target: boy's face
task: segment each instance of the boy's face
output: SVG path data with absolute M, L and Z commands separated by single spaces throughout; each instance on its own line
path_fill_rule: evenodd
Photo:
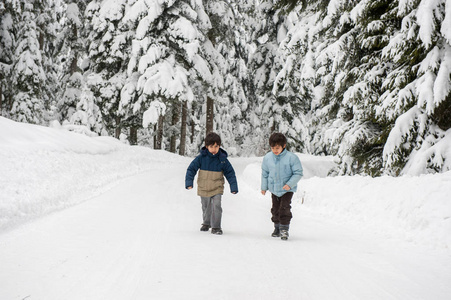
M 215 143 L 216 144 L 212 145 L 206 146 L 209 152 L 214 155 L 218 153 L 220 147 L 219 145 Z
M 279 145 L 275 145 L 274 147 L 271 147 L 271 152 L 272 150 L 273 154 L 278 155 L 281 153 L 286 146 L 286 143 L 283 147 Z

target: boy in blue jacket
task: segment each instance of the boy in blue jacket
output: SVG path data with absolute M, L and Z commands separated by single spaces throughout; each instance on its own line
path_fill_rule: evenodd
M 280 237 L 284 240 L 287 240 L 289 235 L 288 233 L 290 222 L 292 218 L 291 207 L 291 201 L 294 193 L 297 189 L 297 184 L 303 175 L 303 170 L 302 165 L 297 155 L 285 149 L 287 141 L 285 136 L 280 133 L 273 133 L 269 139 L 271 151 L 264 156 L 262 165 L 261 188 L 261 192 L 264 196 L 268 189 L 272 194 L 272 206 L 271 211 L 272 215 L 271 219 L 275 227 L 272 237 Z
M 203 217 L 203 222 L 200 231 L 208 231 L 211 227 L 211 233 L 221 235 L 223 232 L 221 228 L 222 211 L 221 202 L 221 197 L 224 191 L 224 175 L 230 185 L 230 191 L 234 194 L 238 193 L 238 187 L 234 169 L 227 158 L 227 152 L 220 147 L 221 143 L 221 137 L 215 133 L 208 133 L 205 139 L 205 147 L 202 148 L 199 155 L 192 161 L 187 170 L 185 180 L 185 188 L 191 190 L 193 187 L 193 180 L 198 170 L 200 169 L 197 181 L 198 187 L 198 194 L 201 198 Z

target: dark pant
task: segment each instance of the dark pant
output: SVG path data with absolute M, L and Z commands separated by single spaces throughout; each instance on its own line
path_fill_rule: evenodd
M 292 218 L 291 207 L 291 201 L 293 196 L 293 192 L 288 192 L 281 196 L 282 197 L 278 197 L 272 193 L 272 206 L 271 210 L 272 216 L 271 220 L 276 224 L 285 225 L 289 225 Z

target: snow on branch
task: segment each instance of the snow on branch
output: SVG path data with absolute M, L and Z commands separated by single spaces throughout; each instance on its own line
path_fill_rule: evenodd
M 450 1 L 446 1 L 445 6 L 445 17 L 442 23 L 441 29 L 441 33 L 445 38 L 447 42 L 447 43 L 451 45 L 451 3 Z
M 427 136 L 423 142 L 419 150 L 416 150 L 411 154 L 407 164 L 403 171 L 403 174 L 417 176 L 421 174 L 426 174 L 432 172 L 430 170 L 444 172 L 451 170 L 451 128 L 443 134 L 440 134 L 439 130 Z
M 143 127 L 146 128 L 150 125 L 156 124 L 158 122 L 158 118 L 163 115 L 165 115 L 166 109 L 166 105 L 158 100 L 157 100 L 150 103 L 150 107 L 144 112 L 143 117 Z
M 180 66 L 175 64 L 175 60 L 172 55 L 169 59 L 163 60 L 152 66 L 147 68 L 144 74 L 140 78 L 138 82 L 138 89 L 142 90 L 144 94 L 151 96 L 158 95 L 162 95 L 167 98 L 174 98 L 179 97 L 183 100 L 187 100 L 189 101 L 193 100 L 193 94 L 188 84 L 188 72 Z
M 418 106 L 414 106 L 405 113 L 398 117 L 392 130 L 391 130 L 384 147 L 383 152 L 383 157 L 384 163 L 388 166 L 395 164 L 397 160 L 396 155 L 396 150 L 404 146 L 405 141 L 410 134 L 414 124 L 421 114 L 421 110 Z

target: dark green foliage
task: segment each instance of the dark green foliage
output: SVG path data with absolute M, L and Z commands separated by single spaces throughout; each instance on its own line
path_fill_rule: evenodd
M 303 6 L 301 7 L 305 7 L 307 3 L 307 0 L 277 0 L 276 3 L 275 8 L 278 9 L 282 9 L 287 13 L 291 12 L 296 6 L 301 5 Z
M 450 92 L 444 101 L 441 102 L 439 106 L 435 109 L 433 114 L 431 118 L 441 129 L 446 131 L 447 130 L 451 128 L 451 92 Z

